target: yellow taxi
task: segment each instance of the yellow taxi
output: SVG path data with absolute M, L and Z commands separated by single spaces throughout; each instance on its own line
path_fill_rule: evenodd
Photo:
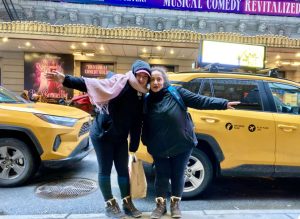
M 89 114 L 76 108 L 51 104 L 29 102 L 16 95 L 3 87 L 0 87 L 0 186 L 5 187 L 22 185 L 32 177 L 42 163 L 47 166 L 52 166 L 59 167 L 71 162 L 80 160 L 86 156 L 91 150 L 89 143 L 89 130 L 91 122 L 91 118 Z
M 219 176 L 276 177 L 300 176 L 300 153 L 298 149 L 300 134 L 300 84 L 288 80 L 260 75 L 237 73 L 184 72 L 186 73 L 169 74 L 169 78 L 173 84 L 183 87 L 197 94 L 228 99 L 230 101 L 241 101 L 235 110 L 201 110 L 189 109 L 195 125 L 195 130 L 199 143 L 194 150 L 184 173 L 186 178 L 183 197 L 187 198 L 199 195 L 207 189 L 214 177 Z M 151 163 L 152 159 L 144 145 L 140 145 L 137 156 L 144 161 Z

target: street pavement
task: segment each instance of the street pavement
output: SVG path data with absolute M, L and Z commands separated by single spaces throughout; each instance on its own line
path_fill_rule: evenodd
M 292 210 L 279 209 L 275 210 L 212 210 L 190 211 L 182 211 L 182 219 L 241 219 L 239 218 L 246 219 L 300 219 L 300 210 Z M 107 217 L 103 214 L 69 214 L 55 214 L 33 215 L 10 215 L 6 216 L 4 215 L 0 216 L 0 219 L 106 219 Z M 150 212 L 143 212 L 141 219 L 145 219 L 150 217 Z M 170 219 L 171 217 L 169 213 L 160 219 Z
M 240 181 L 240 180 L 231 179 L 218 182 L 214 185 L 208 194 L 200 199 L 184 200 L 182 203 L 183 219 L 257 219 L 300 219 L 300 204 L 299 200 L 300 190 L 297 185 L 300 181 L 293 179 L 281 181 L 271 180 L 261 180 L 257 179 Z M 0 206 L 0 219 L 103 219 L 108 218 L 103 214 L 104 208 L 104 202 L 101 197 L 100 190 L 82 197 L 71 199 L 48 199 L 37 196 L 34 192 L 36 187 L 47 182 L 60 177 L 73 178 L 79 177 L 88 179 L 97 180 L 97 165 L 95 155 L 93 152 L 78 166 L 71 167 L 71 169 L 54 170 L 44 172 L 33 181 L 31 185 L 18 188 L 4 188 L 0 190 L 1 197 Z M 153 178 L 149 176 L 149 192 L 146 199 L 142 199 L 135 203 L 137 208 L 143 210 L 143 215 L 140 219 L 150 218 L 150 212 L 154 206 L 154 195 Z M 117 181 L 115 179 L 111 185 L 119 198 Z M 161 219 L 171 219 L 170 212 Z M 145 170 L 150 172 L 150 167 L 145 166 Z

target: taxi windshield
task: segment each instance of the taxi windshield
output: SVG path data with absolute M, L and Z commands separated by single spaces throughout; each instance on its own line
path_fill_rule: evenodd
M 11 92 L 3 87 L 0 87 L 0 103 L 27 103 L 27 101 L 21 97 L 17 95 L 12 92 Z

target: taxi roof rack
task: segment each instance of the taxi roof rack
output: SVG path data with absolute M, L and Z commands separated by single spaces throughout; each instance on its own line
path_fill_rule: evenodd
M 259 69 L 259 70 L 251 68 L 252 69 L 246 69 L 234 67 L 230 67 L 222 65 L 221 65 L 218 63 L 212 63 L 207 65 L 202 68 L 196 70 L 190 71 L 188 72 L 191 73 L 220 73 L 239 74 L 254 75 L 271 77 L 276 78 L 280 78 L 279 75 L 279 69 L 277 68 L 273 68 Z M 186 71 L 184 72 L 178 72 L 181 73 L 189 73 Z

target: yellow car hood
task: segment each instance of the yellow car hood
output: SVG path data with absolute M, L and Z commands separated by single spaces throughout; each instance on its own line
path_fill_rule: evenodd
M 19 103 L 13 104 L 2 104 L 4 103 L 0 104 L 0 109 L 7 110 L 18 111 L 22 112 L 35 113 L 45 114 L 57 116 L 68 117 L 73 118 L 77 118 L 77 119 L 85 117 L 89 115 L 89 114 L 81 110 L 74 107 L 70 107 L 66 106 L 52 104 L 42 103 L 31 103 L 17 104 Z

